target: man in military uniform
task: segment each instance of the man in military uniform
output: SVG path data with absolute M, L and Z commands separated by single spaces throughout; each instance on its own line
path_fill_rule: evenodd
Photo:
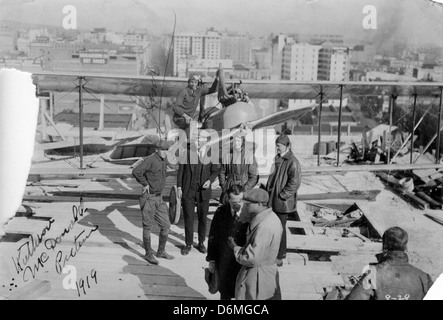
M 154 255 L 158 258 L 171 259 L 175 258 L 171 255 L 165 252 L 165 248 L 169 233 L 170 225 L 168 209 L 165 203 L 162 199 L 162 192 L 165 186 L 166 177 L 167 155 L 167 151 L 174 142 L 166 141 L 158 141 L 156 145 L 158 150 L 144 159 L 138 166 L 133 169 L 132 173 L 135 178 L 143 187 L 143 192 L 140 198 L 140 206 L 142 213 L 143 235 L 143 244 L 146 252 L 145 259 L 151 264 L 157 265 L 158 262 Z M 156 253 L 151 247 L 151 238 L 150 234 L 154 221 L 160 226 L 160 232 L 158 250 Z

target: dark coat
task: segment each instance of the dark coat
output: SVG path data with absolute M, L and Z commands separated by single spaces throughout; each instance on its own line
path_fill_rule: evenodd
M 401 251 L 388 251 L 379 263 L 369 269 L 355 286 L 345 300 L 352 300 L 422 300 L 433 283 L 430 275 L 413 266 L 408 263 L 408 257 L 406 253 Z
M 140 184 L 144 187 L 149 185 L 149 190 L 151 194 L 155 194 L 162 193 L 165 186 L 166 180 L 166 166 L 167 164 L 165 160 L 161 158 L 157 152 L 155 152 L 144 159 L 138 166 L 133 169 L 132 174 L 139 184 Z
M 232 185 L 237 184 L 241 185 L 245 191 L 249 190 L 255 187 L 259 180 L 258 171 L 258 166 L 255 158 L 251 152 L 242 148 L 241 163 L 235 164 L 233 160 L 233 151 L 224 155 L 219 175 L 219 180 L 222 191 L 220 198 L 221 204 L 225 203 L 227 197 L 226 192 Z
M 282 158 L 278 154 L 274 160 L 274 164 L 271 171 L 266 188 L 269 194 L 269 198 L 268 207 L 272 207 L 273 211 L 277 213 L 290 213 L 296 211 L 297 192 L 301 183 L 301 167 L 298 161 L 290 149 Z
M 211 225 L 208 240 L 208 251 L 206 259 L 208 261 L 215 261 L 216 269 L 219 274 L 220 280 L 219 292 L 223 295 L 233 298 L 235 297 L 235 288 L 236 278 L 241 266 L 236 260 L 232 250 L 228 245 L 228 237 L 232 236 L 238 245 L 243 246 L 246 241 L 246 231 L 248 224 L 239 222 L 232 216 L 230 205 L 226 204 L 218 208 L 215 213 Z
M 194 92 L 188 87 L 184 88 L 178 92 L 176 100 L 172 107 L 174 112 L 174 118 L 181 117 L 186 114 L 194 118 L 196 109 L 197 109 L 198 103 L 202 96 L 209 94 L 215 93 L 217 89 L 218 80 L 216 79 L 210 88 L 203 86 L 199 86 Z
M 198 160 L 198 164 L 191 164 L 188 155 L 188 161 L 185 163 L 180 163 L 178 172 L 177 177 L 177 187 L 182 187 L 182 198 L 187 197 L 192 187 L 197 189 L 193 189 L 201 193 L 202 201 L 210 200 L 212 193 L 212 189 L 210 185 L 206 190 L 201 188 L 206 181 L 210 179 L 211 185 L 217 177 L 220 169 L 220 165 L 211 163 L 203 164 Z M 195 178 L 199 175 L 199 179 Z M 189 156 L 189 149 L 188 154 Z

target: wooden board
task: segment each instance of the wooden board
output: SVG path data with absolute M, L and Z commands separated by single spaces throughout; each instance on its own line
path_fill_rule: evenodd
M 51 283 L 47 280 L 43 280 L 35 279 L 30 283 L 25 286 L 20 288 L 12 294 L 5 298 L 8 300 L 32 300 L 36 299 L 50 291 L 51 287 Z
M 315 236 L 299 235 L 292 235 L 287 237 L 287 245 L 288 249 L 297 250 L 315 251 L 328 252 L 356 252 L 360 251 L 379 252 L 381 249 L 381 243 L 363 243 L 360 239 L 356 238 L 348 238 L 348 239 L 328 237 Z

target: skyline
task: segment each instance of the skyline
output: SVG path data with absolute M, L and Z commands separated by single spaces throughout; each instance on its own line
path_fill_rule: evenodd
M 77 9 L 77 29 L 90 29 L 104 27 L 109 30 L 123 32 L 133 28 L 146 29 L 153 34 L 166 33 L 172 34 L 174 25 L 174 11 L 177 17 L 175 32 L 202 32 L 211 26 L 220 31 L 228 30 L 264 36 L 273 33 L 324 33 L 343 34 L 346 39 L 379 42 L 408 39 L 414 44 L 420 45 L 432 43 L 443 48 L 443 11 L 440 5 L 430 5 L 431 0 L 375 0 L 370 3 L 376 10 L 376 29 L 364 30 L 362 23 L 366 15 L 362 10 L 369 2 L 365 0 L 336 0 L 330 1 L 320 0 L 307 2 L 306 0 L 278 0 L 278 5 L 262 0 L 249 1 L 241 0 L 208 1 L 200 0 L 183 1 L 179 0 L 151 0 L 147 1 L 135 0 L 77 0 L 73 1 L 59 0 L 0 0 L 0 22 L 6 20 L 34 24 L 42 24 L 61 27 L 64 18 L 63 7 L 72 4 Z

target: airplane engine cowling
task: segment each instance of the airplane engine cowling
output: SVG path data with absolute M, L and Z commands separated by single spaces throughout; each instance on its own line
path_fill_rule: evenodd
M 256 107 L 244 102 L 238 102 L 234 104 L 227 107 L 225 112 L 223 116 L 224 128 L 232 128 L 237 126 L 242 123 L 251 121 L 259 119 L 262 115 L 262 111 L 260 108 Z

